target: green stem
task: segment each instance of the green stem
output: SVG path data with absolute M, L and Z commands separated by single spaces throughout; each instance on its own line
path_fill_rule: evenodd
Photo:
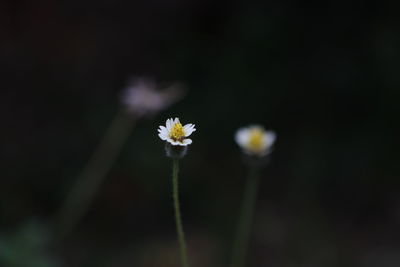
M 240 215 L 238 223 L 233 249 L 232 259 L 231 263 L 231 267 L 241 267 L 245 266 L 246 258 L 246 254 L 248 247 L 250 232 L 253 216 L 257 196 L 258 188 L 258 183 L 259 177 L 257 168 L 252 167 L 249 172 L 249 176 L 247 180 L 244 194 L 241 207 Z
M 173 159 L 173 176 L 172 174 L 173 182 L 173 198 L 175 214 L 176 227 L 178 239 L 180 250 L 180 255 L 182 267 L 189 267 L 186 247 L 185 238 L 182 225 L 180 207 L 179 199 L 178 186 L 178 181 L 179 163 L 179 159 Z
M 117 115 L 106 132 L 102 140 L 86 166 L 78 177 L 77 181 L 67 196 L 60 210 L 56 219 L 56 232 L 59 240 L 67 235 L 75 228 L 90 206 L 96 193 L 112 167 L 130 134 L 134 124 L 133 118 L 127 114 L 125 110 L 121 110 Z

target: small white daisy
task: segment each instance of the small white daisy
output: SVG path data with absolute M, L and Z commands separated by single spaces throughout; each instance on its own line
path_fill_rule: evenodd
M 243 149 L 244 152 L 250 155 L 257 156 L 263 156 L 267 154 L 271 151 L 271 148 L 274 143 L 276 139 L 276 134 L 272 131 L 266 131 L 262 126 L 256 125 L 252 125 L 248 127 L 241 128 L 236 132 L 235 136 L 235 140 L 239 146 Z
M 130 82 L 129 86 L 124 90 L 121 98 L 122 102 L 126 107 L 128 111 L 139 117 L 147 117 L 155 114 L 167 108 L 182 98 L 184 93 L 184 88 L 178 84 L 174 84 L 169 87 L 159 90 L 158 85 L 154 81 L 150 79 L 140 78 L 132 79 Z
M 195 125 L 193 124 L 187 124 L 183 127 L 178 118 L 173 119 L 171 118 L 172 119 L 167 119 L 166 124 L 166 126 L 159 126 L 158 132 L 159 132 L 158 136 L 163 140 L 168 142 L 169 143 L 174 146 L 186 146 L 192 143 L 192 139 L 186 138 L 191 135 L 195 130 L 196 132 Z

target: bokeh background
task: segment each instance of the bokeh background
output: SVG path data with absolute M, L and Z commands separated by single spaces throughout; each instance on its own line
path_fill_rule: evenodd
M 81 1 L 0 1 L 0 7 L 1 141 L 0 218 L 0 266 L 11 267 L 127 266 L 150 267 L 179 266 L 171 197 L 171 166 L 155 130 L 169 117 L 179 116 L 184 123 L 195 123 L 197 127 L 188 156 L 181 162 L 181 191 L 184 225 L 194 267 L 216 267 L 227 266 L 240 201 L 247 171 L 232 135 L 237 128 L 250 123 L 259 123 L 277 132 L 278 139 L 269 164 L 263 171 L 248 257 L 248 266 L 320 266 L 385 267 L 400 266 L 400 206 L 398 160 L 399 149 L 400 23 L 398 13 L 400 5 L 397 1 L 250 1 L 175 0 L 171 1 Z M 180 102 L 148 119 L 138 121 L 122 151 L 78 226 L 61 242 L 53 242 L 54 217 L 121 107 L 121 92 L 132 76 L 153 78 L 162 85 L 180 81 L 188 91 Z

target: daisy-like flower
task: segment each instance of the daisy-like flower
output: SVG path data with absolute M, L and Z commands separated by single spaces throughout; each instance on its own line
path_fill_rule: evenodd
M 192 140 L 188 138 L 195 130 L 196 132 L 195 125 L 193 124 L 187 124 L 183 127 L 178 118 L 173 119 L 171 118 L 172 119 L 167 119 L 166 124 L 166 126 L 159 126 L 158 132 L 159 132 L 158 136 L 163 140 L 168 142 L 169 143 L 174 146 L 186 146 L 192 143 Z
M 159 90 L 158 86 L 153 80 L 144 78 L 137 78 L 131 80 L 129 86 L 123 91 L 122 98 L 122 102 L 126 107 L 128 111 L 134 114 L 139 117 L 147 117 L 155 114 L 167 108 L 182 98 L 184 93 L 184 88 L 179 84 L 174 84 L 169 87 Z
M 271 148 L 274 143 L 276 139 L 276 134 L 272 131 L 266 131 L 262 126 L 256 125 L 252 125 L 248 127 L 241 128 L 236 132 L 235 136 L 235 140 L 237 143 L 243 150 L 246 153 L 253 156 L 263 156 L 267 154 L 271 151 Z

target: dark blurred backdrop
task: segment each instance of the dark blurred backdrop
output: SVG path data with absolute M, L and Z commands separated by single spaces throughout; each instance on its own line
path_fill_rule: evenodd
M 197 127 L 188 156 L 182 161 L 181 186 L 183 216 L 193 267 L 225 267 L 230 252 L 237 212 L 247 171 L 233 137 L 236 128 L 252 123 L 259 123 L 277 132 L 278 138 L 268 167 L 264 169 L 251 240 L 248 266 L 322 266 L 383 267 L 400 266 L 400 205 L 398 165 L 399 137 L 400 35 L 399 2 L 395 1 L 221 1 L 201 0 L 145 1 L 0 1 L 0 7 L 1 141 L 0 218 L 0 266 L 117 266 L 176 267 L 178 258 L 170 190 L 170 161 L 164 155 L 163 144 L 155 131 L 168 117 L 179 116 L 184 123 L 195 123 Z M 71 234 L 60 243 L 50 245 L 53 218 L 119 109 L 121 92 L 131 76 L 152 77 L 161 84 L 180 80 L 187 89 L 186 98 L 151 119 L 139 121 L 85 216 Z

